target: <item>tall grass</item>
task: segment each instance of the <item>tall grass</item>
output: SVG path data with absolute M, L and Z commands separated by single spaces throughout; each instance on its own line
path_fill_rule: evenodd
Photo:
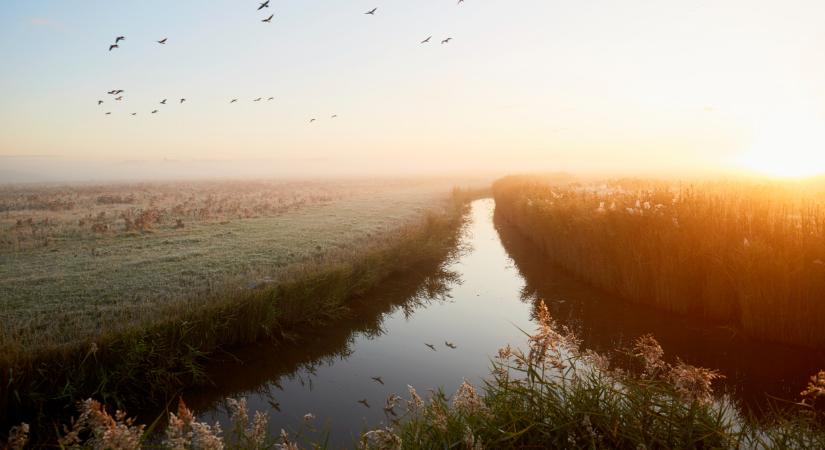
M 738 325 L 748 335 L 760 339 L 825 349 L 825 210 L 821 191 L 798 185 L 762 185 L 754 183 L 709 183 L 687 186 L 637 181 L 598 185 L 554 184 L 527 177 L 506 177 L 493 184 L 497 212 L 530 240 L 553 261 L 583 279 L 629 300 L 671 311 Z
M 720 376 L 714 371 L 678 362 L 673 365 L 664 362 L 662 349 L 651 335 L 641 337 L 625 352 L 632 362 L 618 367 L 608 357 L 583 349 L 574 333 L 555 324 L 543 302 L 536 308 L 537 330 L 529 335 L 526 349 L 503 347 L 493 361 L 491 375 L 480 392 L 466 380 L 450 398 L 436 390 L 425 400 L 409 385 L 407 398 L 391 393 L 383 408 L 391 425 L 362 433 L 356 447 L 363 449 L 385 449 L 454 448 L 460 449 L 587 448 L 657 449 L 664 448 L 775 449 L 819 449 L 825 447 L 825 412 L 822 408 L 825 397 L 825 371 L 812 378 L 799 403 L 758 423 L 740 416 L 728 399 L 714 396 L 712 382 Z M 301 444 L 310 444 L 310 448 L 325 448 L 324 443 L 312 443 L 319 435 L 314 415 L 306 413 L 302 427 L 275 435 L 267 432 L 267 413 L 257 412 L 250 416 L 244 399 L 226 399 L 232 422 L 226 432 L 217 424 L 200 423 L 181 399 L 175 412 L 170 412 L 165 429 L 151 433 L 152 428 L 134 422 L 121 411 L 111 414 L 101 403 L 88 399 L 78 403 L 80 416 L 62 429 L 59 442 L 64 448 L 117 449 L 159 448 L 180 449 L 299 449 Z M 12 429 L 7 438 L 11 448 L 25 448 L 28 427 L 23 423 Z
M 42 427 L 57 410 L 80 399 L 94 397 L 119 407 L 139 407 L 166 402 L 183 388 L 207 382 L 202 366 L 217 352 L 264 339 L 277 340 L 297 338 L 290 332 L 300 327 L 322 324 L 340 317 L 347 310 L 347 300 L 364 293 L 391 275 L 431 261 L 442 260 L 454 249 L 466 209 L 467 198 L 457 191 L 449 206 L 426 215 L 422 221 L 401 228 L 377 238 L 365 248 L 334 254 L 314 264 L 293 267 L 276 282 L 260 286 L 230 285 L 203 298 L 197 298 L 160 309 L 154 319 L 107 328 L 107 332 L 90 338 L 73 340 L 62 345 L 3 346 L 0 352 L 0 422 L 10 423 L 25 420 Z

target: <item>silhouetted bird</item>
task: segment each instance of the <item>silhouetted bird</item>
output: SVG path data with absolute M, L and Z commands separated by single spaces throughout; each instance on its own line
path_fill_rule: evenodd
M 110 90 L 112 91 L 108 91 L 107 94 L 115 94 L 115 90 Z
M 164 38 L 158 41 L 156 42 L 160 44 L 164 44 L 166 43 L 168 38 Z
M 159 111 L 156 109 L 152 111 L 151 110 L 151 114 L 155 114 Z
M 97 104 L 100 105 L 105 102 L 103 100 L 99 100 L 98 99 Z
M 111 51 L 113 49 L 118 48 L 120 47 L 116 44 L 112 44 L 111 46 L 110 44 L 109 51 Z
M 116 39 L 115 44 L 119 43 L 121 40 L 125 40 L 125 36 L 118 36 Z
M 445 345 L 450 348 L 452 349 L 456 349 L 458 347 L 452 343 L 445 341 Z
M 257 9 L 258 10 L 260 10 L 264 8 L 268 8 L 269 6 L 270 0 L 267 0 L 262 3 L 261 3 Z
M 371 379 L 381 384 L 382 385 L 384 385 L 384 383 L 381 377 L 379 376 L 375 377 L 371 377 Z
M 458 0 L 457 4 L 460 4 L 464 2 L 464 0 Z
M 433 344 L 425 343 L 425 345 L 431 349 L 431 350 L 436 351 L 436 349 L 434 345 Z
M 105 115 L 111 115 L 111 112 L 106 112 Z
M 186 100 L 185 98 L 181 98 L 179 102 L 181 104 L 185 102 Z
M 308 122 L 312 123 L 316 121 L 316 120 L 317 119 L 313 118 Z
M 134 116 L 138 113 L 134 112 L 130 114 L 132 115 L 133 116 Z
M 121 101 L 123 98 L 123 96 L 119 96 L 114 99 L 117 101 Z
M 254 102 L 258 102 L 262 100 L 262 98 L 260 97 L 258 98 L 257 98 L 253 100 Z
M 377 10 L 377 7 L 371 10 L 366 12 L 365 14 L 370 15 L 374 15 Z
M 441 41 L 441 44 L 445 44 L 450 42 L 453 39 L 450 37 L 448 38 L 447 38 Z
M 267 100 L 268 101 L 274 100 L 274 97 L 268 97 Z
M 365 407 L 370 408 L 370 406 L 366 399 L 361 399 L 363 400 L 358 400 L 358 403 L 360 403 L 364 405 Z
M 237 97 L 236 99 L 232 99 L 230 102 L 230 103 L 234 103 L 238 101 Z
M 165 105 L 167 101 L 167 99 L 162 99 L 164 100 L 160 101 L 160 105 L 161 104 Z
M 334 114 L 330 117 L 333 119 L 338 117 L 338 115 L 336 114 Z
M 428 43 L 430 42 L 432 36 L 429 36 L 429 37 L 422 41 L 421 40 L 421 44 Z
M 268 401 L 268 402 L 276 411 L 281 412 L 280 403 L 276 401 L 272 400 Z
M 270 23 L 274 16 L 274 14 L 273 14 L 268 17 L 269 18 L 263 19 L 262 18 L 262 22 L 269 23 Z

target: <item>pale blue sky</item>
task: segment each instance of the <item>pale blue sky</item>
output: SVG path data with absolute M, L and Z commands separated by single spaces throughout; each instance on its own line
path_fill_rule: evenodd
M 366 172 L 529 169 L 672 170 L 755 164 L 753 153 L 767 160 L 785 135 L 794 134 L 796 150 L 782 149 L 787 154 L 821 151 L 825 77 L 823 61 L 825 2 L 741 0 L 587 0 L 578 2 L 539 0 L 467 0 L 460 7 L 452 0 L 272 0 L 270 8 L 256 12 L 257 1 L 4 1 L 0 7 L 0 155 L 54 155 L 65 159 L 158 160 L 235 159 L 303 162 L 305 170 Z M 125 88 L 125 101 L 116 104 L 105 91 Z M 108 45 L 120 34 L 127 36 L 120 48 L 108 53 Z M 275 102 L 250 102 L 259 96 L 276 96 Z M 455 39 L 446 46 L 437 43 L 447 35 Z M 271 25 L 259 20 L 274 12 Z M 165 47 L 154 42 L 165 36 L 169 39 Z M 181 96 L 190 100 L 182 106 L 174 101 Z M 378 6 L 375 17 L 362 13 Z M 418 43 L 433 34 L 431 45 Z M 813 161 L 825 169 L 825 159 Z M 156 104 L 169 97 L 169 106 Z

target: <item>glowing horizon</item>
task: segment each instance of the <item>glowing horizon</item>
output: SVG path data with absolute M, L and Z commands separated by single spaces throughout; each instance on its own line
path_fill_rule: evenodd
M 0 52 L 6 69 L 0 75 L 0 157 L 52 155 L 60 161 L 105 161 L 224 160 L 269 161 L 274 169 L 290 163 L 301 173 L 440 173 L 455 171 L 585 170 L 611 172 L 741 172 L 783 177 L 810 176 L 825 170 L 825 64 L 819 56 L 825 33 L 818 22 L 825 12 L 822 2 L 712 1 L 650 3 L 642 0 L 580 4 L 529 0 L 506 6 L 491 0 L 466 0 L 460 7 L 450 0 L 274 3 L 266 10 L 256 12 L 257 2 L 152 2 L 86 2 L 81 6 L 52 2 L 9 1 L 0 8 Z M 125 89 L 123 102 L 115 102 L 107 90 Z M 120 34 L 127 38 L 111 53 L 107 47 Z M 260 19 L 274 13 L 273 23 L 260 23 Z M 375 17 L 363 13 L 378 6 Z

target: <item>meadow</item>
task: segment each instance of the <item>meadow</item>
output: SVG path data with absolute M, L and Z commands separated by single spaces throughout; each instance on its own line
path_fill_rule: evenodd
M 825 193 L 821 181 L 791 182 L 768 182 L 748 180 L 684 183 L 630 179 L 578 184 L 564 177 L 519 176 L 500 179 L 494 185 L 497 212 L 537 246 L 551 261 L 584 280 L 628 300 L 737 327 L 752 338 L 822 349 L 825 345 L 825 305 L 822 301 L 825 285 Z
M 5 189 L 3 238 L 7 245 L 0 254 L 0 367 L 2 419 L 43 416 L 83 396 L 94 395 L 110 403 L 141 406 L 163 401 L 179 389 L 207 381 L 201 369 L 212 353 L 262 339 L 293 339 L 289 332 L 297 325 L 333 320 L 345 312 L 347 299 L 362 293 L 392 274 L 444 255 L 451 250 L 460 225 L 464 202 L 447 181 L 355 181 L 336 183 L 219 183 L 122 186 L 83 186 Z M 99 229 L 77 217 L 101 217 Z

